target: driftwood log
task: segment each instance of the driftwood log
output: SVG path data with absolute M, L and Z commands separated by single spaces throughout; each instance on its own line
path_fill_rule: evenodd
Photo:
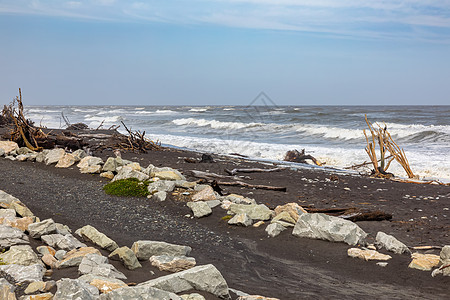
M 234 176 L 239 173 L 251 173 L 264 172 L 262 173 L 276 172 L 282 170 L 282 168 L 264 169 L 256 168 L 242 169 L 238 169 L 236 168 L 232 170 L 225 169 L 224 171 L 229 174 L 229 175 Z
M 289 151 L 285 154 L 284 161 L 294 162 L 299 163 L 307 163 L 307 160 L 311 160 L 316 165 L 320 166 L 324 165 L 321 163 L 314 157 L 310 155 L 305 154 L 305 149 L 302 149 L 301 153 L 297 150 L 293 150 Z
M 323 209 L 311 208 L 303 208 L 309 213 L 322 213 L 330 215 L 335 216 L 355 222 L 360 221 L 373 221 L 392 220 L 392 214 L 386 213 L 378 210 L 374 211 L 364 210 L 357 208 L 327 208 Z

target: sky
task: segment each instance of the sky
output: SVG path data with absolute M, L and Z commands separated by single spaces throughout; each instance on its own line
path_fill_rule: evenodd
M 24 105 L 247 105 L 260 93 L 264 92 L 278 105 L 450 105 L 450 0 L 189 0 L 144 1 L 104 0 L 65 1 L 61 0 L 0 0 L 0 104 L 8 104 L 22 87 Z

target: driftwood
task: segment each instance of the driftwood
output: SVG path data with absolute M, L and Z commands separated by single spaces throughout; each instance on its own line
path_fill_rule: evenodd
M 270 186 L 264 185 L 258 185 L 250 184 L 240 181 L 228 182 L 222 181 L 218 181 L 219 186 L 220 185 L 235 186 L 240 186 L 255 189 L 260 189 L 269 190 L 286 192 L 287 188 L 285 187 Z
M 298 150 L 294 150 L 288 151 L 285 155 L 284 161 L 294 162 L 299 163 L 307 163 L 307 160 L 309 160 L 313 161 L 313 163 L 319 166 L 321 166 L 324 164 L 322 163 L 321 163 L 314 157 L 310 155 L 306 155 L 305 153 L 305 149 L 301 149 L 303 150 L 300 152 Z
M 323 209 L 313 208 L 303 208 L 309 213 L 322 213 L 330 215 L 335 216 L 355 222 L 360 221 L 377 221 L 388 220 L 392 219 L 392 215 L 378 210 L 374 211 L 363 210 L 356 208 L 327 208 Z
M 440 246 L 413 246 L 415 247 L 411 247 L 411 249 L 416 250 L 424 250 L 439 249 L 439 250 L 443 248 Z
M 229 174 L 229 175 L 234 176 L 238 173 L 249 173 L 264 172 L 268 172 L 266 173 L 272 172 L 276 172 L 282 170 L 282 168 L 264 169 L 256 168 L 242 169 L 238 169 L 236 168 L 232 170 L 225 169 L 224 171 Z
M 207 172 L 195 170 L 191 170 L 190 172 L 192 176 L 197 177 L 195 178 L 200 178 L 208 180 L 226 179 L 235 180 L 241 180 L 242 178 L 234 176 L 230 176 L 222 175 L 214 173 Z

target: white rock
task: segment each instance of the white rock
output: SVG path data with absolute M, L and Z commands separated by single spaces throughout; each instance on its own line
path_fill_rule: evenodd
M 229 214 L 240 214 L 245 213 L 253 220 L 260 220 L 265 221 L 270 219 L 272 215 L 272 211 L 266 206 L 263 204 L 256 205 L 254 204 L 247 205 L 243 204 L 236 204 L 232 203 L 229 208 Z
M 41 261 L 33 250 L 29 245 L 19 245 L 15 246 L 11 246 L 9 250 L 5 252 L 0 254 L 0 260 L 7 264 L 14 264 L 28 266 L 36 264 L 42 264 Z
M 146 174 L 142 172 L 134 170 L 132 168 L 125 166 L 118 169 L 118 174 L 114 177 L 112 181 L 120 180 L 122 179 L 135 178 L 141 181 L 145 181 L 145 180 L 149 179 L 149 176 Z
M 248 226 L 252 225 L 253 221 L 246 213 L 239 213 L 241 214 L 237 214 L 231 218 L 228 222 L 228 224 L 233 225 L 239 225 L 247 227 Z
M 2 272 L 13 278 L 15 282 L 19 283 L 37 281 L 42 281 L 45 272 L 45 268 L 40 264 L 36 264 L 28 266 L 24 266 L 15 264 L 9 265 L 0 265 L 0 272 Z
M 159 256 L 154 256 L 150 257 L 150 262 L 153 266 L 157 267 L 160 271 L 177 272 L 189 269 L 195 266 L 196 262 L 194 258 L 190 257 L 182 256 L 175 256 L 161 255 Z
M 279 223 L 272 223 L 268 225 L 265 230 L 267 234 L 271 237 L 274 237 L 278 235 L 283 231 L 287 229 Z
M 167 198 L 167 193 L 163 191 L 158 191 L 160 192 L 157 192 L 151 195 L 149 195 L 149 198 L 154 201 L 162 202 L 166 200 Z
M 166 243 L 167 242 L 154 241 L 144 240 L 140 240 L 133 243 L 131 250 L 136 254 L 136 257 L 140 260 L 148 260 L 151 256 L 158 255 L 181 256 L 187 256 L 192 251 L 191 247 Z
M 33 223 L 29 225 L 27 230 L 32 238 L 36 238 L 35 239 L 39 238 L 43 235 L 47 235 L 55 233 L 57 231 L 55 222 L 51 219 L 47 219 L 40 222 Z
M 401 242 L 397 240 L 394 236 L 386 234 L 383 232 L 378 232 L 376 236 L 376 244 L 381 250 L 381 248 L 385 248 L 386 250 L 391 251 L 397 254 L 407 253 L 411 253 L 411 252 L 407 246 Z
M 28 238 L 28 236 L 26 235 L 19 229 L 3 225 L 0 225 L 0 248 L 5 248 L 18 244 L 27 244 L 29 243 Z
M 212 213 L 212 209 L 210 207 L 206 202 L 202 201 L 197 201 L 199 202 L 187 202 L 187 204 L 186 204 L 192 211 L 194 215 L 194 217 L 199 218 L 207 216 L 211 214 Z
M 97 288 L 83 281 L 76 279 L 72 279 L 64 278 L 57 281 L 57 291 L 54 296 L 53 300 L 97 300 L 99 296 L 99 292 Z
M 45 156 L 44 161 L 46 165 L 48 165 L 56 163 L 65 155 L 65 153 L 64 149 L 57 148 L 49 151 Z
M 104 249 L 105 249 L 111 252 L 118 248 L 118 247 L 117 243 L 108 237 L 104 234 L 98 231 L 97 229 L 90 225 L 86 225 L 76 231 L 77 234 L 82 237 L 86 240 L 90 241 Z
M 79 266 L 78 271 L 80 275 L 90 274 L 110 278 L 127 279 L 125 275 L 117 270 L 114 266 L 108 263 L 108 259 L 106 257 L 96 254 L 87 254 L 82 260 Z

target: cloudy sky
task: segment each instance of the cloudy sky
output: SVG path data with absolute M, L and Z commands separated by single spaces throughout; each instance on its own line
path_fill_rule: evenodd
M 99 104 L 198 105 L 247 104 L 263 90 L 279 105 L 313 105 L 450 104 L 450 0 L 189 0 L 143 1 L 99 0 L 65 1 L 59 0 L 0 0 L 0 104 L 8 103 L 17 93 L 18 88 L 22 87 L 25 104 Z

